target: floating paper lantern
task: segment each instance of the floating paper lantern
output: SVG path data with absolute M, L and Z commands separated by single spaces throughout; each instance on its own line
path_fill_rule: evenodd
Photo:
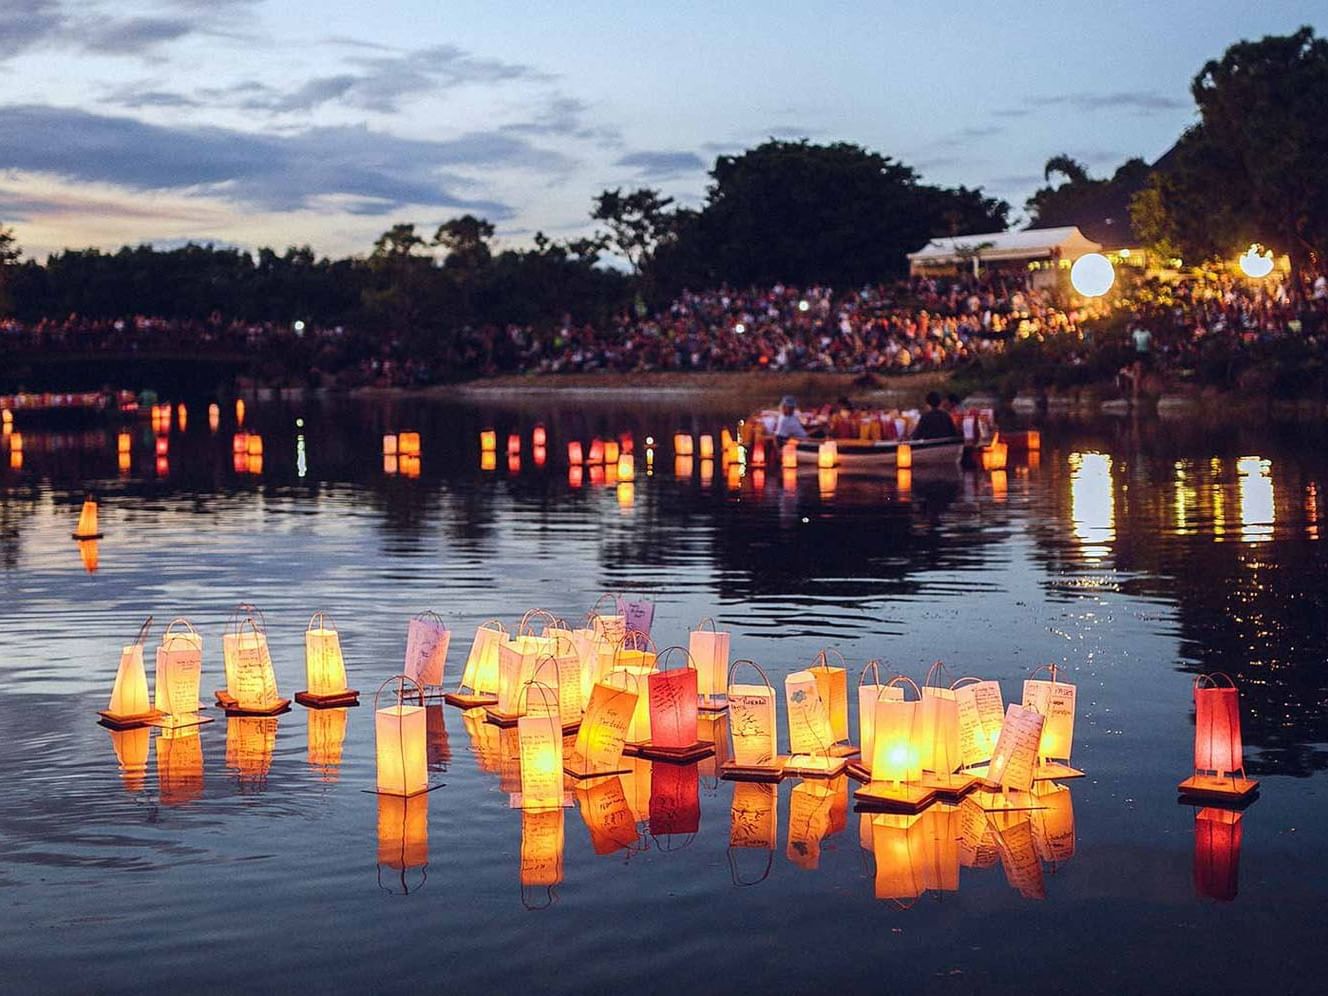
M 994 751 L 1002 729 L 1005 711 L 999 682 L 968 677 L 957 680 L 951 687 L 954 693 L 959 731 L 959 753 L 962 767 L 966 769 L 988 764 Z
M 725 708 L 731 639 L 731 633 L 718 630 L 713 619 L 706 617 L 689 634 L 688 652 L 696 668 L 699 705 L 702 710 L 717 710 Z M 709 631 L 704 628 L 708 622 L 711 627 Z
M 151 744 L 151 730 L 145 726 L 122 730 L 112 729 L 108 730 L 116 756 L 122 782 L 126 791 L 135 795 L 143 789 L 146 777 L 148 755 Z
M 789 439 L 783 446 L 781 452 L 781 468 L 785 470 L 796 470 L 798 466 L 798 462 L 797 443 L 795 439 Z
M 327 708 L 313 710 L 308 714 L 307 735 L 307 763 L 317 772 L 320 782 L 335 783 L 338 779 L 347 724 L 347 708 Z
M 923 783 L 942 791 L 962 791 L 970 787 L 973 781 L 971 777 L 954 775 L 961 765 L 958 711 L 955 691 L 938 683 L 945 668 L 938 660 L 929 670 L 923 684 L 918 714 L 918 730 L 919 760 L 924 773 Z
M 420 889 L 427 881 L 428 849 L 428 795 L 409 797 L 379 795 L 377 815 L 377 863 L 380 889 L 397 894 L 406 894 Z M 391 885 L 385 885 L 383 879 L 384 866 L 398 873 Z M 410 874 L 419 871 L 418 878 Z
M 921 694 L 914 682 L 897 674 L 887 681 L 885 688 L 901 687 L 901 691 L 911 687 L 916 698 L 908 700 L 904 695 L 882 694 L 875 703 L 873 722 L 873 749 L 866 771 L 871 781 L 855 794 L 859 800 L 884 803 L 896 806 L 921 808 L 933 798 L 934 790 L 922 785 L 921 750 L 919 740 L 920 725 L 919 718 Z
M 836 442 L 833 440 L 823 440 L 818 447 L 818 459 L 817 463 L 818 467 L 823 469 L 836 467 L 838 463 L 838 451 Z
M 790 756 L 785 769 L 796 773 L 817 775 L 835 774 L 842 770 L 846 762 L 843 757 L 831 757 L 831 746 L 834 741 L 827 703 L 822 699 L 815 676 L 808 669 L 789 674 L 785 680 L 785 694 L 789 728 Z
M 626 431 L 619 434 L 618 440 L 621 453 L 628 454 L 634 453 L 634 439 L 633 435 L 630 431 Z
M 603 464 L 605 456 L 604 449 L 604 444 L 602 440 L 598 438 L 593 438 L 590 445 L 586 462 L 593 465 Z
M 513 433 L 508 435 L 506 449 L 508 456 L 519 456 L 521 449 L 521 438 L 519 434 Z
M 621 455 L 619 443 L 615 440 L 606 440 L 603 444 L 603 460 L 606 466 L 612 465 L 616 466 Z
M 1232 799 L 1247 796 L 1257 788 L 1258 781 L 1245 778 L 1238 691 L 1229 676 L 1221 673 L 1209 674 L 1195 678 L 1193 694 L 1195 710 L 1194 775 L 1179 786 L 1181 792 L 1190 795 Z
M 305 654 L 307 690 L 295 693 L 296 702 L 315 708 L 358 704 L 358 692 L 347 687 L 345 664 L 338 632 L 330 616 L 320 611 L 312 616 L 305 632 Z
M 187 421 L 188 417 L 187 408 L 184 403 L 179 403 L 176 408 L 176 420 L 179 431 L 184 432 L 187 428 Z
M 251 457 L 263 455 L 264 450 L 262 436 L 251 433 L 247 435 L 246 448 L 247 455 Z
M 580 779 L 622 770 L 622 754 L 630 724 L 638 702 L 640 682 L 636 676 L 625 672 L 609 672 L 592 687 L 583 720 L 578 730 L 573 750 L 566 763 L 567 772 Z
M 881 683 L 879 671 L 879 661 L 873 660 L 867 663 L 860 673 L 858 688 L 859 744 L 862 764 L 868 770 L 874 754 L 875 708 L 877 701 L 883 698 L 902 702 L 904 691 L 899 684 L 889 685 Z
M 397 435 L 389 433 L 382 436 L 382 451 L 384 455 L 398 455 L 399 449 L 399 441 Z
M 77 525 L 71 537 L 77 540 L 94 540 L 102 537 L 98 523 L 98 505 L 94 499 L 88 498 L 83 503 Z
M 632 482 L 634 479 L 634 457 L 630 454 L 623 454 L 618 458 L 617 465 L 618 478 L 620 482 Z
M 220 421 L 220 407 L 215 403 L 210 403 L 208 409 L 208 418 L 210 431 L 215 432 L 219 429 Z
M 831 726 L 831 733 L 835 744 L 848 741 L 847 668 L 843 655 L 832 647 L 819 652 L 815 662 L 808 670 L 815 678 L 819 695 L 826 706 Z M 839 662 L 833 666 L 829 661 L 830 654 Z
M 244 420 L 246 408 L 245 403 L 242 399 L 236 399 L 234 406 L 235 417 L 237 425 L 242 425 Z
M 167 727 L 160 731 L 155 744 L 159 800 L 163 806 L 182 805 L 200 796 L 204 788 L 204 757 L 201 744 L 200 730 L 198 726 Z
M 421 437 L 419 432 L 410 431 L 398 433 L 398 450 L 400 456 L 421 456 Z
M 778 755 L 776 747 L 777 709 L 774 689 L 764 671 L 753 661 L 744 659 L 733 662 L 729 670 L 727 687 L 733 760 L 726 770 L 735 774 L 749 774 L 779 778 L 786 760 Z M 761 684 L 734 682 L 735 675 L 744 667 L 757 671 Z
M 537 424 L 532 431 L 532 445 L 535 447 L 543 447 L 547 445 L 547 435 L 545 427 L 541 424 Z
M 578 441 L 572 441 L 567 444 L 568 463 L 574 467 L 581 465 L 583 461 L 583 455 L 582 444 Z
M 443 686 L 446 657 L 450 646 L 451 632 L 438 614 L 429 609 L 417 614 L 409 621 L 408 626 L 403 672 L 426 689 L 439 689 Z
M 634 599 L 619 595 L 615 598 L 617 613 L 623 617 L 626 631 L 640 634 L 646 637 L 650 636 L 655 609 L 654 603 L 644 598 L 638 598 Z
M 523 714 L 524 687 L 533 678 L 537 663 L 546 656 L 572 652 L 571 647 L 559 648 L 556 640 L 546 631 L 551 627 L 556 627 L 557 623 L 553 616 L 544 610 L 532 609 L 525 614 L 512 637 L 501 641 L 498 648 L 498 700 L 490 710 L 491 718 L 510 723 Z M 534 623 L 538 618 L 543 620 L 545 632 L 537 636 L 534 632 Z
M 693 438 L 690 434 L 684 433 L 675 433 L 673 440 L 673 445 L 675 456 L 693 456 Z
M 1057 680 L 1059 669 L 1055 664 L 1049 664 L 1034 670 L 1035 675 L 1045 670 L 1050 674 L 1050 680 L 1026 679 L 1023 688 L 1023 705 L 1037 709 L 1045 718 L 1038 754 L 1039 766 L 1038 778 L 1075 777 L 1083 774 L 1068 765 L 1071 754 L 1075 714 L 1076 686 Z
M 643 743 L 651 738 L 649 686 L 647 678 L 656 668 L 658 653 L 647 635 L 629 630 L 616 648 L 612 670 L 629 674 L 638 680 L 638 699 L 627 733 L 627 742 L 633 744 Z
M 582 694 L 581 658 L 572 641 L 570 631 L 564 628 L 546 630 L 546 634 L 553 637 L 555 652 L 542 657 L 537 661 L 532 678 L 554 689 L 557 697 L 557 716 L 562 730 L 571 730 L 582 720 L 584 702 Z
M 713 459 L 715 451 L 713 435 L 705 434 L 699 437 L 699 455 L 701 459 Z
M 905 443 L 899 443 L 896 448 L 896 466 L 897 470 L 910 470 L 913 465 L 913 461 L 911 444 Z
M 563 804 L 563 744 L 557 693 L 543 682 L 531 681 L 522 690 L 527 697 L 536 694 L 540 695 L 541 705 L 538 712 L 524 707 L 517 724 L 521 769 L 521 809 L 545 809 L 560 808 Z
M 1207 807 L 1196 809 L 1194 826 L 1195 834 L 1193 864 L 1193 880 L 1195 891 L 1199 896 L 1222 902 L 1234 901 L 1238 893 L 1239 861 L 1243 833 L 1241 812 L 1220 808 Z
M 105 724 L 114 728 L 129 728 L 145 725 L 158 717 L 149 698 L 147 679 L 143 659 L 143 647 L 153 619 L 150 615 L 140 629 L 134 643 L 123 647 L 110 701 L 107 709 L 99 712 Z
M 385 681 L 375 694 L 375 735 L 377 767 L 377 792 L 384 795 L 411 796 L 427 791 L 428 783 L 426 738 L 427 727 L 422 688 L 406 675 L 399 675 Z M 395 704 L 379 706 L 383 690 L 394 684 Z M 407 692 L 407 685 L 412 686 L 413 691 Z
M 984 781 L 1002 791 L 1027 791 L 1031 789 L 1035 776 L 1039 747 L 1042 738 L 1045 718 L 1037 709 L 1011 704 L 1007 708 L 1004 721 Z
M 587 615 L 592 629 L 612 645 L 621 644 L 625 638 L 628 630 L 626 618 L 616 604 L 616 596 L 604 592 L 597 600 Z M 599 611 L 607 598 L 611 611 L 607 613 Z
M 200 693 L 203 641 L 201 636 L 187 619 L 177 618 L 169 624 L 156 651 L 155 678 L 155 708 L 177 724 L 196 721 L 201 706 Z
M 520 878 L 522 902 L 527 909 L 547 908 L 557 898 L 554 889 L 562 881 L 565 828 L 563 810 L 559 809 L 522 811 L 520 856 Z M 530 890 L 545 889 L 545 895 L 540 899 Z
M 481 431 L 480 436 L 481 452 L 496 452 L 496 431 L 492 429 L 486 429 Z
M 669 755 L 709 753 L 709 748 L 698 740 L 697 725 L 698 674 L 690 654 L 681 647 L 669 647 L 658 656 L 657 667 L 646 679 L 650 718 L 649 752 L 643 749 L 643 756 L 652 756 L 657 752 L 669 759 Z M 682 666 L 669 669 L 667 663 L 680 660 Z
M 218 702 L 230 713 L 274 714 L 288 709 L 289 701 L 279 697 L 275 674 L 261 617 L 251 606 L 242 605 L 232 619 L 233 630 L 223 635 L 223 657 L 227 686 L 225 691 L 217 693 Z

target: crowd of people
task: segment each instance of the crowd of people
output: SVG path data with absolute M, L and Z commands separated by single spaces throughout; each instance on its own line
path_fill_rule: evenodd
M 685 292 L 653 312 L 638 303 L 600 326 L 565 317 L 548 325 L 465 328 L 423 347 L 403 336 L 332 326 L 230 320 L 216 314 L 205 320 L 133 316 L 111 320 L 73 316 L 30 323 L 0 319 L 0 350 L 33 350 L 130 355 L 160 350 L 227 353 L 266 358 L 298 357 L 300 368 L 333 385 L 411 386 L 470 375 L 653 371 L 824 371 L 862 373 L 902 373 L 948 369 L 999 354 L 1012 339 L 1070 336 L 1091 329 L 1103 313 L 1061 306 L 1022 277 L 996 273 L 979 280 L 919 278 L 847 290 L 789 286 Z M 1164 364 L 1182 366 L 1215 339 L 1246 347 L 1292 333 L 1328 347 L 1328 282 L 1322 277 L 1295 288 L 1286 280 L 1259 283 L 1213 273 L 1169 280 L 1145 278 L 1115 304 L 1130 311 L 1134 341 Z

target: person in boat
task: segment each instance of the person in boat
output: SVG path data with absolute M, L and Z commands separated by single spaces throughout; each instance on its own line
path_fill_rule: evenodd
M 780 408 L 780 413 L 776 421 L 774 432 L 777 445 L 782 447 L 789 438 L 804 439 L 808 438 L 808 433 L 796 413 L 796 400 L 792 395 L 782 397 Z
M 942 407 L 942 397 L 937 391 L 931 391 L 926 397 L 927 410 L 921 415 L 912 434 L 912 439 L 921 440 L 958 437 L 958 433 L 951 417 Z
M 837 439 L 857 439 L 859 434 L 858 427 L 858 420 L 854 411 L 852 403 L 847 397 L 841 397 L 838 401 L 829 423 L 830 435 Z

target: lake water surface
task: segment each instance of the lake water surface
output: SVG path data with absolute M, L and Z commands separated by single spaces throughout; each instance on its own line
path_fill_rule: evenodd
M 1146 420 L 1043 424 L 1039 459 L 1017 458 L 1003 478 L 976 471 L 916 473 L 908 489 L 888 478 L 727 479 L 723 467 L 675 467 L 670 438 L 677 429 L 715 432 L 739 410 L 698 413 L 681 402 L 472 405 L 406 402 L 251 404 L 246 423 L 264 436 L 262 468 L 232 456 L 232 413 L 214 434 L 197 406 L 159 463 L 147 424 L 134 427 L 129 471 L 118 471 L 115 431 L 25 431 L 22 467 L 0 468 L 0 912 L 0 992 L 238 991 L 673 992 L 937 991 L 942 992 L 1320 992 L 1328 879 L 1328 578 L 1326 434 L 1316 426 L 1225 427 Z M 1001 681 L 1008 702 L 1032 668 L 1055 661 L 1079 690 L 1073 761 L 1086 772 L 1032 829 L 1033 850 L 1013 832 L 954 857 L 952 816 L 928 818 L 928 842 L 908 860 L 852 808 L 852 783 L 785 780 L 776 791 L 777 826 L 729 843 L 752 798 L 705 762 L 692 769 L 642 762 L 598 795 L 577 792 L 560 815 L 525 816 L 508 804 L 516 773 L 510 736 L 451 707 L 430 709 L 430 792 L 406 808 L 375 797 L 372 692 L 400 667 L 407 619 L 431 607 L 454 629 L 447 679 L 453 684 L 476 624 L 497 616 L 511 627 L 531 606 L 579 620 L 603 592 L 642 592 L 655 601 L 658 645 L 677 644 L 706 615 L 733 634 L 734 656 L 757 659 L 777 683 L 831 646 L 856 670 L 871 657 L 920 680 L 930 663 Z M 362 706 L 328 715 L 299 707 L 275 720 L 216 720 L 185 745 L 99 728 L 120 652 L 146 617 L 187 616 L 205 635 L 204 690 L 221 686 L 220 635 L 240 600 L 262 607 L 283 695 L 303 687 L 303 629 L 315 609 L 333 614 Z M 1229 673 L 1241 687 L 1247 767 L 1263 789 L 1237 823 L 1208 821 L 1175 798 L 1192 760 L 1192 679 L 1210 670 Z M 637 444 L 634 486 L 568 480 L 566 441 L 629 431 Z M 100 495 L 103 538 L 91 573 L 69 537 L 86 487 Z M 380 435 L 405 428 L 422 432 L 419 477 L 385 474 Z M 493 425 L 501 440 L 495 470 L 481 469 L 478 431 Z M 548 459 L 535 466 L 529 430 L 548 426 Z M 523 433 L 520 467 L 508 467 L 507 433 Z M 659 444 L 647 474 L 645 437 Z

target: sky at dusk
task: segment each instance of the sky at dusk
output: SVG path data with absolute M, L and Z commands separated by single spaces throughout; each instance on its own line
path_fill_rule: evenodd
M 712 161 L 771 137 L 855 142 L 916 167 L 929 183 L 980 185 L 1018 207 L 1041 182 L 1046 158 L 1064 151 L 1105 174 L 1130 155 L 1154 160 L 1194 118 L 1189 80 L 1232 42 L 1311 25 L 1324 35 L 1328 12 L 1322 0 L 1246 2 L 939 3 L 630 2 L 505 3 L 440 0 L 0 0 L 0 223 L 14 228 L 27 255 L 40 257 L 59 247 L 207 241 L 244 246 L 310 244 L 321 254 L 363 253 L 395 221 L 414 221 L 430 233 L 441 220 L 470 211 L 497 223 L 499 246 L 524 246 L 538 229 L 559 240 L 588 232 L 590 199 L 605 187 L 653 185 L 691 205 L 702 201 Z

